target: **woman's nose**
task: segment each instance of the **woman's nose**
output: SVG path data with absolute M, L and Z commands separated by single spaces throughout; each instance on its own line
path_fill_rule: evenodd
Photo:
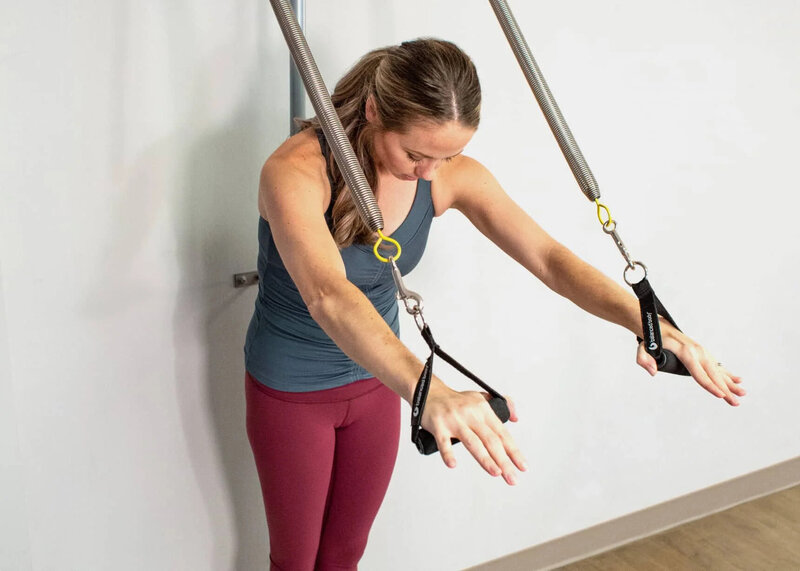
M 425 160 L 419 164 L 415 170 L 415 176 L 426 180 L 430 180 L 433 174 L 440 164 L 440 160 L 429 159 Z

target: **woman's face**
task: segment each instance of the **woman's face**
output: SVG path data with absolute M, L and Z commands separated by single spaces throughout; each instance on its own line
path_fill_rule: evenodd
M 377 130 L 373 137 L 373 157 L 379 174 L 390 175 L 401 180 L 413 181 L 421 178 L 431 180 L 436 170 L 444 163 L 461 153 L 476 131 L 456 121 L 450 121 L 446 123 L 434 123 L 427 120 L 410 125 L 403 133 Z M 376 119 L 368 102 L 367 109 L 367 117 L 371 122 Z
M 436 170 L 443 164 L 461 153 L 476 131 L 455 121 L 442 124 L 426 122 L 413 124 L 403 133 L 383 131 L 375 134 L 373 140 L 374 155 L 378 172 L 388 174 L 402 180 L 413 181 L 421 178 L 431 180 Z

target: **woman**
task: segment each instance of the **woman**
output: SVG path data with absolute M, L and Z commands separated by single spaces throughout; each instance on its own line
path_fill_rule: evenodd
M 399 432 L 400 396 L 409 403 L 423 364 L 398 340 L 398 310 L 389 266 L 372 256 L 373 234 L 360 218 L 315 119 L 303 122 L 304 130 L 287 140 L 269 158 L 262 169 L 259 196 L 259 294 L 246 342 L 247 428 L 260 478 L 268 520 L 272 569 L 354 569 L 364 550 L 369 530 L 385 493 L 395 461 Z M 642 335 L 638 303 L 631 295 L 552 239 L 508 197 L 483 165 L 461 154 L 478 127 L 481 92 L 474 65 L 462 51 L 451 43 L 426 38 L 368 53 L 337 83 L 332 99 L 382 211 L 385 233 L 399 240 L 404 250 L 397 263 L 404 274 L 416 265 L 424 249 L 431 220 L 451 208 L 461 210 L 479 230 L 552 289 L 596 315 Z M 457 437 L 486 471 L 514 485 L 517 471 L 528 467 L 510 435 L 479 392 L 456 392 L 434 377 L 421 425 L 435 435 L 444 464 L 455 467 L 450 437 Z M 723 369 L 698 345 L 662 320 L 663 344 L 678 355 L 701 386 L 734 406 L 743 394 L 738 379 Z M 636 362 L 655 375 L 656 364 L 640 345 Z

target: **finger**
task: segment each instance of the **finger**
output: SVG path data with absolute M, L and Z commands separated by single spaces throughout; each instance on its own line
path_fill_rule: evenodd
M 740 402 L 737 397 L 741 397 L 747 394 L 745 390 L 734 382 L 731 375 L 718 361 L 714 370 L 717 372 L 718 378 L 722 383 L 726 392 L 729 397 L 725 400 L 733 406 L 738 406 Z
M 655 376 L 657 369 L 657 364 L 654 358 L 645 351 L 644 343 L 639 343 L 637 351 L 637 363 L 646 370 L 651 376 Z
M 701 352 L 698 359 L 709 376 L 717 387 L 725 394 L 725 398 L 732 397 L 727 385 L 727 377 L 720 363 L 715 359 L 706 353 L 706 351 L 701 348 Z
M 516 414 L 515 406 L 512 400 L 508 395 L 503 395 L 509 410 L 509 420 L 512 422 L 517 422 L 518 418 Z M 493 397 L 489 393 L 485 392 L 480 392 L 488 403 Z
M 521 451 L 517 446 L 512 436 L 505 426 L 501 425 L 500 428 L 499 436 L 502 442 L 506 454 L 520 471 L 527 471 L 529 465 Z
M 485 443 L 489 440 L 486 439 L 498 438 L 500 443 L 500 448 L 487 448 L 495 461 L 503 470 L 504 476 L 513 475 L 513 466 L 515 466 L 521 471 L 526 471 L 528 467 L 527 461 L 521 451 L 517 446 L 511 434 L 505 425 L 501 422 L 497 416 L 492 414 L 487 417 L 486 424 L 476 431 Z M 507 396 L 510 412 L 513 412 L 513 404 Z
M 503 477 L 507 484 L 515 486 L 517 482 L 515 472 L 514 465 L 507 453 L 503 442 L 499 435 L 488 426 L 485 426 L 478 429 L 476 433 L 481 439 L 486 449 L 492 458 L 494 462 L 501 470 Z
M 499 476 L 502 471 L 490 454 L 481 438 L 477 434 L 467 427 L 463 431 L 456 436 L 484 470 L 492 476 Z
M 516 408 L 514 403 L 512 399 L 507 395 L 505 395 L 506 402 L 508 406 L 510 415 L 508 419 L 512 422 L 518 422 L 518 417 L 516 413 Z
M 721 371 L 727 387 L 730 392 L 738 396 L 745 396 L 747 393 L 743 387 L 739 386 L 742 381 L 740 377 L 734 375 L 720 363 L 716 363 Z
M 678 357 L 684 364 L 691 375 L 699 385 L 718 398 L 725 398 L 726 394 L 709 376 L 705 369 L 698 359 L 694 352 L 689 348 L 682 348 Z
M 502 423 L 497 422 L 493 422 L 491 426 L 493 430 L 497 433 L 501 440 L 505 453 L 519 470 L 523 471 L 527 470 L 528 466 L 527 462 L 519 449 L 516 445 L 510 433 Z M 506 394 L 505 398 L 508 405 L 510 415 L 509 419 L 513 422 L 517 422 L 518 418 L 516 414 L 515 405 L 510 397 Z M 482 393 L 487 397 L 486 393 Z
M 728 386 L 731 391 L 740 396 L 745 396 L 747 393 L 745 389 L 738 384 L 741 383 L 741 378 L 729 376 L 728 377 Z
M 703 364 L 709 376 L 715 384 L 724 394 L 724 400 L 732 406 L 738 406 L 739 402 L 728 386 L 728 376 L 715 360 L 711 359 L 704 361 Z
M 743 394 L 746 394 L 742 388 L 737 386 L 742 383 L 742 378 L 738 376 L 734 375 L 726 368 L 719 362 L 719 365 L 724 373 L 727 375 L 729 381 L 728 386 L 731 387 L 731 390 L 741 390 Z M 733 385 L 730 384 L 733 383 Z
M 450 436 L 445 430 L 437 430 L 434 434 L 440 454 L 443 461 L 448 468 L 456 468 L 456 459 L 454 454 Z

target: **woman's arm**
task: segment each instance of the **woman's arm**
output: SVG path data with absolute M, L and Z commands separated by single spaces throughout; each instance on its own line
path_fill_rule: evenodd
M 324 204 L 327 199 L 327 183 L 317 161 L 295 158 L 270 158 L 262 169 L 259 196 L 260 211 L 269 221 L 273 237 L 286 267 L 315 321 L 348 356 L 373 374 L 408 402 L 412 400 L 414 388 L 423 365 L 397 337 L 361 291 L 347 280 L 343 262 L 324 219 Z M 435 436 L 443 459 L 448 466 L 456 466 L 450 438 L 459 438 L 485 470 L 495 476 L 501 473 L 510 484 L 515 480 L 514 465 L 524 470 L 524 460 L 507 430 L 478 393 L 461 393 L 451 390 L 437 378 L 432 383 L 421 425 Z
M 462 212 L 479 230 L 505 252 L 532 273 L 553 291 L 569 299 L 583 309 L 597 316 L 625 327 L 638 336 L 642 336 L 638 304 L 633 296 L 612 280 L 590 265 L 584 262 L 543 230 L 530 216 L 511 199 L 488 170 L 475 160 L 464 157 L 457 171 L 452 168 L 453 178 L 448 184 L 452 187 L 451 206 Z
M 489 171 L 475 160 L 464 157 L 447 169 L 445 191 L 440 199 L 448 206 L 458 209 L 485 235 L 510 256 L 530 271 L 550 288 L 590 313 L 626 328 L 639 337 L 643 337 L 639 307 L 637 299 L 618 284 L 578 257 L 551 237 L 507 195 Z M 742 396 L 746 393 L 737 385 L 741 380 L 724 369 L 700 346 L 661 318 L 660 322 L 665 347 L 675 352 L 698 383 L 714 395 L 725 399 L 730 405 L 738 405 L 736 395 Z M 636 361 L 653 375 L 656 371 L 656 362 L 640 345 Z

